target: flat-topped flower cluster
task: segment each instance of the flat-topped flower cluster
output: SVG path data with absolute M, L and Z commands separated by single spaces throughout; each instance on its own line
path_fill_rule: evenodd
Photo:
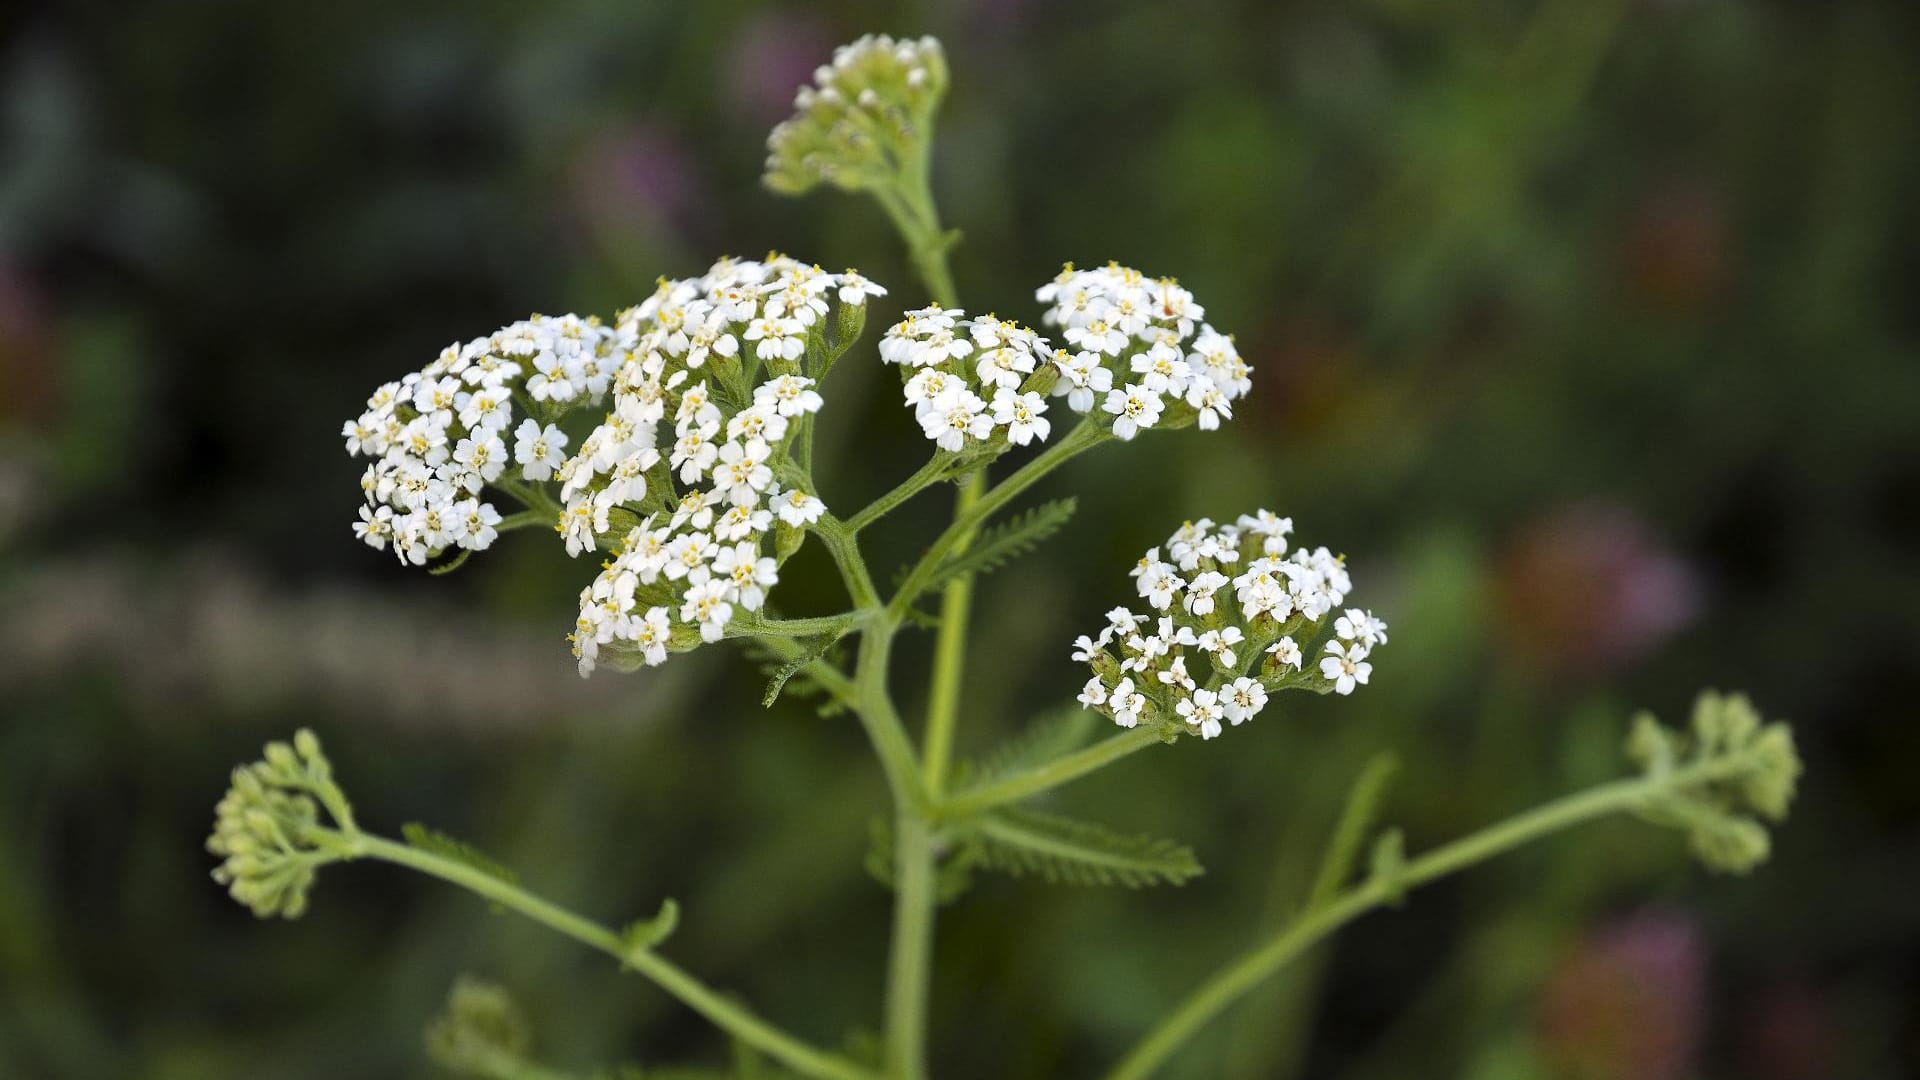
M 481 497 L 486 486 L 547 478 L 564 455 L 567 438 L 558 428 L 527 417 L 515 428 L 515 396 L 524 396 L 555 416 L 576 403 L 600 401 L 617 366 L 618 334 L 597 320 L 571 315 L 548 317 L 537 315 L 466 343 L 450 345 L 425 368 L 377 388 L 360 416 L 345 423 L 342 432 L 349 455 L 374 457 L 361 478 L 365 499 L 355 533 L 377 550 L 390 546 L 402 562 L 419 566 L 451 547 L 475 552 L 491 546 L 502 518 L 493 503 Z
M 1287 550 L 1292 521 L 1261 510 L 1225 525 L 1206 519 L 1184 524 L 1163 546 L 1148 550 L 1131 572 L 1146 612 L 1116 607 L 1097 636 L 1077 639 L 1073 657 L 1094 669 L 1078 700 L 1124 727 L 1175 720 L 1208 739 L 1259 714 L 1274 691 L 1296 688 L 1348 694 L 1371 678 L 1371 650 L 1387 641 L 1386 624 L 1362 609 L 1349 609 L 1329 619 L 1345 602 L 1352 583 L 1342 560 L 1323 548 Z M 1318 660 L 1309 666 L 1307 657 L 1318 649 Z
M 1044 394 L 1054 381 L 1049 343 L 1033 331 L 990 314 L 969 318 L 963 310 L 932 307 L 909 312 L 883 335 L 879 348 L 882 360 L 902 368 L 904 401 L 912 409 L 926 436 L 942 449 L 953 453 L 990 443 L 1022 445 L 1047 438 L 1051 429 Z
M 555 526 L 573 556 L 604 547 L 619 553 L 581 595 L 581 611 L 570 639 L 584 675 L 607 646 L 625 661 L 659 664 L 669 649 L 719 639 L 735 609 L 759 611 L 784 559 L 826 510 L 791 457 L 797 435 L 822 404 L 815 380 L 864 325 L 864 303 L 886 291 L 854 271 L 833 274 L 778 254 L 762 260 L 721 259 L 699 278 L 663 281 L 653 295 L 608 325 L 594 318 L 537 316 L 444 352 L 425 368 L 377 389 L 363 414 L 343 426 L 349 453 L 375 458 L 362 477 L 366 498 L 355 532 L 378 550 L 391 545 L 403 562 L 420 565 L 450 549 L 484 550 L 502 529 L 537 521 Z M 559 423 L 572 408 L 605 404 L 611 391 L 611 408 L 569 457 L 570 437 Z M 510 523 L 482 494 L 491 486 L 529 509 Z M 558 483 L 558 508 L 547 488 Z
M 858 326 L 845 314 L 886 291 L 853 271 L 836 275 L 779 255 L 763 261 L 721 260 L 700 278 L 664 281 L 646 302 L 619 315 L 615 331 L 626 347 L 614 376 L 612 409 L 557 472 L 563 505 L 559 527 L 571 555 L 610 546 L 618 553 L 583 591 L 571 645 L 585 675 L 610 651 L 626 663 L 659 664 L 671 649 L 719 639 L 736 608 L 758 612 L 778 577 L 778 566 L 826 510 L 792 456 L 798 434 L 824 402 L 815 388 L 828 335 Z M 776 538 L 775 554 L 766 552 L 770 534 Z
M 930 37 L 897 40 L 885 34 L 866 36 L 836 49 L 831 62 L 816 69 L 813 86 L 802 86 L 796 94 L 794 116 L 776 126 L 769 136 L 765 181 L 773 189 L 792 195 L 803 192 L 824 181 L 849 190 L 877 188 L 893 181 L 903 162 L 923 154 L 932 118 L 947 85 L 948 71 L 940 42 Z
M 1064 397 L 1073 412 L 1100 416 L 1118 439 L 1129 440 L 1146 428 L 1197 425 L 1210 431 L 1232 416 L 1232 404 L 1251 389 L 1251 370 L 1229 338 L 1200 322 L 1205 310 L 1173 279 L 1149 279 L 1139 271 L 1112 263 L 1095 271 L 1078 271 L 1070 265 L 1035 295 L 1048 306 L 1044 321 L 1060 328 L 1067 347 L 1058 347 L 1031 329 L 989 314 L 970 318 L 964 310 L 932 307 L 909 312 L 882 337 L 881 359 L 901 367 L 904 399 L 929 439 L 948 452 L 982 451 L 1047 440 L 1053 425 L 1046 415 L 1048 395 Z
M 1114 435 L 1129 440 L 1140 430 L 1155 427 L 1178 428 L 1194 422 L 1205 431 L 1232 417 L 1232 403 L 1250 392 L 1252 369 L 1239 354 L 1232 339 L 1202 322 L 1206 311 L 1172 278 L 1151 279 L 1137 270 L 1111 263 L 1095 270 L 1076 270 L 1071 264 L 1035 293 L 1038 300 L 1049 305 L 1042 321 L 1058 328 L 1068 347 L 1054 354 L 1061 377 L 1054 389 L 1076 413 L 1097 409 L 1110 416 Z

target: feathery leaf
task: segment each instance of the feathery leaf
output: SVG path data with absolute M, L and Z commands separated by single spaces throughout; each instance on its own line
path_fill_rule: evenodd
M 930 575 L 924 587 L 929 591 L 939 588 L 956 577 L 991 572 L 1016 557 L 1032 550 L 1041 542 L 1064 526 L 1076 510 L 1077 501 L 1070 497 L 1044 503 L 978 534 L 966 550 L 945 560 Z
M 1051 883 L 1082 885 L 1122 885 L 1133 889 L 1162 883 L 1178 885 L 1203 872 L 1192 850 L 1176 841 L 1151 836 L 1120 834 L 1102 825 L 1031 811 L 1004 809 L 981 816 L 971 826 L 981 843 L 981 865 L 1018 876 L 1034 874 Z
M 507 883 L 518 883 L 517 875 L 509 868 L 488 856 L 470 844 L 419 823 L 407 823 L 402 828 L 403 837 L 409 846 L 456 861 Z

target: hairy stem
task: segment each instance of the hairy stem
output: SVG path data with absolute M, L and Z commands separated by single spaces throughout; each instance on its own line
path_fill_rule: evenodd
M 921 811 L 904 806 L 895 814 L 895 913 L 891 941 L 886 1012 L 888 1075 L 896 1080 L 918 1080 L 926 1076 L 926 1034 L 936 902 L 931 828 Z
M 1149 1075 L 1225 1008 L 1342 926 L 1382 905 L 1397 902 L 1405 891 L 1479 863 L 1566 828 L 1637 807 L 1660 794 L 1736 775 L 1751 766 L 1736 759 L 1707 762 L 1661 775 L 1612 782 L 1568 795 L 1452 842 L 1406 864 L 1390 881 L 1374 878 L 1320 906 L 1309 909 L 1270 940 L 1214 974 L 1138 1044 L 1110 1073 L 1107 1080 L 1139 1080 Z
M 949 767 L 965 662 L 967 625 L 970 614 L 973 579 L 971 575 L 959 575 L 944 588 L 930 685 L 922 780 L 930 798 L 937 802 L 943 792 Z M 983 467 L 964 480 L 956 499 L 955 520 L 965 519 L 986 491 L 986 472 Z M 954 545 L 953 554 L 962 554 L 973 536 L 971 530 Z
M 824 543 L 840 572 L 854 606 L 860 610 L 878 607 L 878 595 L 863 557 L 860 553 L 854 529 L 828 514 L 822 517 L 813 527 Z
M 1019 801 L 1065 784 L 1162 740 L 1161 730 L 1153 725 L 1126 730 L 1084 749 L 982 786 L 964 790 L 934 805 L 934 814 L 937 821 L 964 819 L 1005 804 Z
M 857 533 L 914 496 L 944 479 L 952 465 L 952 455 L 943 451 L 936 453 L 928 463 L 894 488 L 878 498 L 846 520 L 845 527 L 848 532 Z
M 345 839 L 347 849 L 359 856 L 375 858 L 418 871 L 462 887 L 575 940 L 606 953 L 643 976 L 741 1042 L 760 1050 L 798 1073 L 823 1080 L 879 1080 L 874 1073 L 845 1058 L 824 1051 L 782 1031 L 651 950 L 631 948 L 616 932 L 530 893 L 512 883 L 463 863 L 434 853 L 361 832 Z

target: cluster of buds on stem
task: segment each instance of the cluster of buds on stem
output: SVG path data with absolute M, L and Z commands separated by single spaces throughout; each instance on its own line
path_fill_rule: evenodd
M 1768 858 L 1772 844 L 1765 823 L 1785 820 L 1803 767 L 1787 723 L 1765 723 L 1746 695 L 1724 695 L 1710 691 L 1700 694 L 1693 711 L 1690 734 L 1663 728 L 1651 714 L 1638 715 L 1627 743 L 1627 752 L 1651 779 L 1662 779 L 1688 767 L 1701 770 L 1708 777 L 1700 783 L 1666 789 L 1639 809 L 1648 821 L 1684 831 L 1694 853 L 1709 869 L 1744 874 Z
M 224 858 L 212 875 L 239 902 L 261 917 L 298 918 L 304 911 L 318 867 L 341 857 L 338 832 L 322 825 L 319 812 L 323 806 L 341 831 L 353 831 L 352 811 L 333 779 L 330 765 L 313 733 L 302 729 L 290 743 L 268 743 L 262 759 L 235 769 L 229 789 L 217 806 L 214 831 L 206 843 L 209 851 Z
M 949 82 L 942 46 L 932 37 L 896 40 L 885 35 L 869 35 L 836 49 L 831 63 L 816 70 L 814 86 L 801 87 L 795 98 L 795 115 L 775 127 L 769 137 L 764 183 L 784 194 L 800 194 L 825 181 L 848 191 L 890 189 L 904 170 L 924 168 L 934 115 Z
M 1324 548 L 1286 552 L 1292 521 L 1261 510 L 1220 526 L 1207 519 L 1184 524 L 1163 546 L 1148 550 L 1131 573 L 1147 612 L 1115 607 L 1098 636 L 1078 638 L 1073 656 L 1094 671 L 1078 700 L 1128 728 L 1144 723 L 1216 737 L 1226 724 L 1240 725 L 1263 710 L 1271 694 L 1288 688 L 1347 694 L 1370 679 L 1372 650 L 1387 641 L 1386 625 L 1365 610 L 1341 608 L 1352 585 L 1343 561 Z

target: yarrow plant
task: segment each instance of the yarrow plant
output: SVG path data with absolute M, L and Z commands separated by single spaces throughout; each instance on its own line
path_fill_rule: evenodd
M 550 528 L 569 555 L 598 559 L 566 639 L 581 675 L 659 665 L 673 654 L 736 638 L 772 672 L 766 702 L 803 687 L 859 721 L 893 798 L 867 863 L 895 892 L 882 1038 L 872 1053 L 828 1051 L 786 1031 L 682 969 L 661 953 L 680 916 L 674 901 L 616 931 L 542 899 L 469 845 L 413 825 L 397 841 L 362 828 L 317 738 L 306 730 L 235 771 L 207 846 L 221 860 L 213 876 L 258 916 L 301 916 L 323 866 L 370 857 L 444 879 L 614 957 L 754 1051 L 798 1075 L 846 1080 L 927 1076 L 928 992 L 936 908 L 978 872 L 1001 871 L 1075 884 L 1178 885 L 1201 871 L 1187 846 L 1033 809 L 1032 799 L 1153 746 L 1214 738 L 1277 710 L 1287 691 L 1349 695 L 1370 684 L 1389 629 L 1373 611 L 1348 604 L 1354 587 L 1344 555 L 1294 540 L 1292 520 L 1263 509 L 1185 522 L 1131 566 L 1127 600 L 1061 652 L 1087 668 L 1074 715 L 1115 725 L 1093 742 L 1084 723 L 1043 724 L 978 762 L 954 761 L 973 578 L 1033 549 L 1073 514 L 1071 498 L 1008 514 L 1013 502 L 1069 459 L 1152 432 L 1220 428 L 1252 388 L 1252 369 L 1187 288 L 1118 264 L 1065 270 L 1035 290 L 1038 330 L 994 314 L 967 315 L 954 290 L 928 176 L 934 124 L 949 74 L 938 42 L 872 36 L 840 48 L 769 139 L 768 187 L 794 195 L 823 184 L 872 197 L 898 228 L 930 299 L 880 333 L 875 355 L 856 350 L 870 305 L 890 292 L 855 271 L 830 272 L 794 257 L 722 258 L 697 277 L 662 280 L 651 296 L 609 318 L 537 315 L 446 350 L 419 370 L 381 386 L 343 430 L 348 454 L 367 458 L 357 536 L 407 565 L 449 570 L 515 528 Z M 1640 717 L 1627 743 L 1640 774 L 1570 795 L 1414 857 L 1394 829 L 1378 833 L 1361 865 L 1383 773 L 1370 768 L 1356 783 L 1305 908 L 1166 1010 L 1109 1074 L 1121 1080 L 1149 1075 L 1221 1011 L 1341 926 L 1427 883 L 1572 825 L 1623 812 L 1681 831 L 1708 868 L 1744 873 L 1763 861 L 1793 796 L 1801 766 L 1786 725 L 1764 722 L 1746 698 L 1704 693 L 1685 734 Z M 926 464 L 864 508 L 836 515 L 814 477 L 814 424 L 832 416 L 831 372 L 840 362 L 893 365 L 914 423 L 933 445 Z M 557 1075 L 529 1058 L 525 1024 L 502 988 L 462 981 L 428 1041 L 441 1064 L 470 1076 Z M 953 517 L 886 597 L 862 556 L 861 534 L 918 494 L 950 482 L 956 490 Z M 783 619 L 773 606 L 783 567 L 812 538 L 833 560 L 849 602 L 838 615 Z M 931 622 L 935 636 L 926 718 L 916 737 L 894 707 L 890 650 L 902 629 Z M 833 646 L 852 636 L 859 642 L 850 666 Z

